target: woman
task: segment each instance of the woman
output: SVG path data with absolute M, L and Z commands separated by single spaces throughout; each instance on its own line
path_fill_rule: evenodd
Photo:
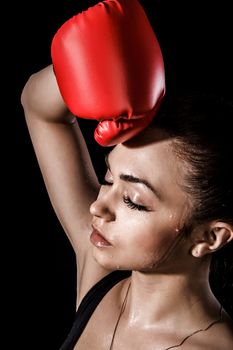
M 174 99 L 175 104 L 166 97 L 152 125 L 135 137 L 113 148 L 106 159 L 107 169 L 103 185 L 99 183 L 76 118 L 67 109 L 60 94 L 52 66 L 48 66 L 30 77 L 22 92 L 22 103 L 28 128 L 51 202 L 77 257 L 77 306 L 82 309 L 70 334 L 60 349 L 147 349 L 162 350 L 174 348 L 189 349 L 220 349 L 228 350 L 233 347 L 233 332 L 232 321 L 211 290 L 209 283 L 209 270 L 212 255 L 231 244 L 233 236 L 232 179 L 232 140 L 229 124 L 229 117 L 232 113 L 232 106 L 219 101 L 201 99 L 194 101 Z M 89 293 L 90 300 L 84 297 L 96 283 L 98 288 Z M 92 301 L 96 310 L 90 311 Z M 85 315 L 85 308 L 89 309 Z

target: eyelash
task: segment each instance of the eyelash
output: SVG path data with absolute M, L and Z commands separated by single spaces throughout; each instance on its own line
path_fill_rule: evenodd
M 135 203 L 131 201 L 130 197 L 126 195 L 123 196 L 123 201 L 130 209 L 134 210 L 143 211 L 147 211 L 147 212 L 149 211 L 146 206 L 140 205 Z M 101 185 L 110 186 L 112 185 L 112 183 L 107 181 L 108 180 L 104 179 L 103 180 L 101 183 Z
M 123 202 L 131 209 L 141 211 L 149 211 L 145 206 L 137 204 L 131 201 L 131 200 L 128 196 L 124 195 L 123 198 Z

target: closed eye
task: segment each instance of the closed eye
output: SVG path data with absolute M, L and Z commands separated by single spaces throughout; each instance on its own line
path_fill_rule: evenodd
M 123 201 L 129 208 L 133 210 L 144 211 L 149 212 L 150 210 L 145 206 L 135 203 L 131 200 L 129 196 L 125 195 L 123 195 Z M 112 186 L 113 184 L 113 183 L 108 181 L 104 178 L 101 182 L 101 185 L 104 186 Z
M 124 195 L 123 197 L 123 201 L 130 209 L 142 211 L 149 211 L 149 209 L 145 206 L 134 203 L 128 196 Z

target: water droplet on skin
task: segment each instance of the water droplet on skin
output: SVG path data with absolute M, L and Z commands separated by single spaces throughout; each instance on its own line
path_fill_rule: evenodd
M 173 217 L 173 214 L 170 214 L 169 217 L 170 221 Z

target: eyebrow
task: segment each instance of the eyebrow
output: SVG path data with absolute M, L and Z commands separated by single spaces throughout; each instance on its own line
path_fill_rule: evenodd
M 161 196 L 160 192 L 157 191 L 147 180 L 133 176 L 134 175 L 120 174 L 119 178 L 124 181 L 132 183 L 137 183 L 142 184 L 144 185 L 156 195 L 157 198 L 161 200 Z M 109 162 L 109 154 L 112 152 L 110 152 L 105 156 L 105 160 L 107 168 L 111 171 L 110 165 Z

